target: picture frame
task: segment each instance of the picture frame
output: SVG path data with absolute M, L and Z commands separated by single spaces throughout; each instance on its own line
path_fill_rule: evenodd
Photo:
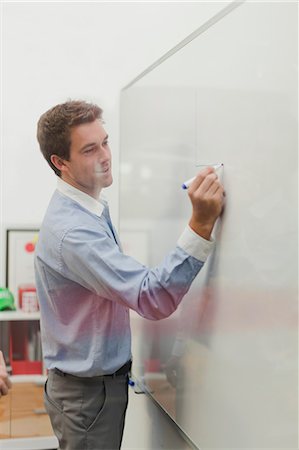
M 34 264 L 34 254 L 35 246 L 38 238 L 39 228 L 10 228 L 6 230 L 6 287 L 13 293 L 16 308 L 19 309 L 18 291 L 20 286 L 25 285 L 35 285 Z

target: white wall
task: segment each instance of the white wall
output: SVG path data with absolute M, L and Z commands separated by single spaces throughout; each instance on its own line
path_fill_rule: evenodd
M 0 286 L 4 284 L 4 228 L 10 226 L 39 225 L 50 197 L 56 185 L 55 176 L 41 156 L 35 137 L 37 120 L 42 113 L 52 106 L 69 98 L 83 98 L 100 104 L 105 111 L 106 128 L 110 136 L 110 143 L 113 151 L 115 184 L 107 192 L 114 220 L 118 221 L 118 97 L 120 89 L 149 65 L 190 33 L 228 2 L 180 2 L 148 3 L 106 2 L 62 2 L 42 3 L 24 2 L 14 3 L 6 2 L 1 4 L 2 34 L 1 38 L 2 52 L 2 78 L 1 106 L 2 112 L 1 133 L 2 137 L 1 148 L 1 270 Z

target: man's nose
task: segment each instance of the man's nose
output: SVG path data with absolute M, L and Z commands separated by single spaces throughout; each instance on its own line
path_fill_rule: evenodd
M 106 162 L 110 160 L 111 156 L 110 149 L 106 147 L 101 147 L 101 152 L 100 150 L 99 158 L 100 162 Z

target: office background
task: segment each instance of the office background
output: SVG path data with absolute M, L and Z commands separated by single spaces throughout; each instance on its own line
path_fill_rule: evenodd
M 296 313 L 296 206 L 297 158 L 294 151 L 296 146 L 297 9 L 295 2 L 288 2 L 289 9 L 280 3 L 263 2 L 261 9 L 251 7 L 255 2 L 249 2 L 191 45 L 122 92 L 121 115 L 119 109 L 119 90 L 154 61 L 228 5 L 231 2 L 161 3 L 73 3 L 3 3 L 2 8 L 3 35 L 2 118 L 2 227 L 38 225 L 55 185 L 55 178 L 39 153 L 35 138 L 35 128 L 39 115 L 50 106 L 67 98 L 83 98 L 99 103 L 105 110 L 106 128 L 111 137 L 115 183 L 107 192 L 115 224 L 122 218 L 125 236 L 144 262 L 158 262 L 159 250 L 167 250 L 189 213 L 183 205 L 178 216 L 172 193 L 176 183 L 174 175 L 184 180 L 195 164 L 224 161 L 225 166 L 223 175 L 231 202 L 222 235 L 220 250 L 205 271 L 204 282 L 214 279 L 216 289 L 204 328 L 192 341 L 187 364 L 208 375 L 199 385 L 190 370 L 184 378 L 176 411 L 158 395 L 166 386 L 160 384 L 154 396 L 188 433 L 197 445 L 219 448 L 224 441 L 228 448 L 244 445 L 251 448 L 277 444 L 277 448 L 295 448 L 296 434 L 296 329 L 293 318 Z M 162 167 L 169 184 L 164 191 L 169 208 L 166 212 L 158 192 L 155 192 L 155 207 L 150 216 L 146 201 L 146 187 L 153 191 L 149 171 Z M 150 154 L 153 158 L 144 173 L 144 190 L 135 196 L 140 217 L 134 207 L 126 208 L 136 188 L 134 175 L 126 179 L 128 164 Z M 164 349 L 153 340 L 150 358 L 148 345 L 142 356 L 140 378 L 147 372 L 155 389 L 161 369 L 157 365 Z M 165 229 L 165 238 L 171 222 L 176 224 L 158 247 L 148 249 L 142 224 L 157 237 L 157 220 Z M 156 326 L 143 328 L 140 342 L 149 344 L 154 333 L 165 341 L 165 335 Z M 185 145 L 183 159 L 179 148 L 169 151 L 175 135 L 168 141 L 174 122 L 177 141 Z M 164 159 L 156 162 L 153 147 L 157 141 Z M 237 420 L 240 425 L 234 435 L 228 434 L 223 419 L 230 428 Z M 284 172 L 281 190 L 274 184 L 280 171 Z M 157 132 L 154 139 L 147 126 L 143 128 L 145 121 Z M 283 245 L 283 229 L 292 240 Z M 245 216 L 237 213 L 245 202 L 247 207 Z M 285 303 L 279 292 L 288 286 Z M 275 221 L 275 210 L 282 212 L 279 221 Z M 186 308 L 185 320 L 190 320 L 190 309 Z M 123 169 L 121 185 L 118 179 L 119 169 Z M 286 186 L 291 193 L 285 203 Z M 255 400 L 264 398 L 258 409 Z M 243 231 L 236 235 L 238 224 Z M 199 398 L 206 400 L 197 406 Z
M 52 106 L 69 98 L 74 99 L 82 98 L 99 103 L 103 109 L 113 155 L 114 184 L 107 192 L 114 222 L 118 222 L 119 101 L 119 91 L 139 73 L 193 31 L 228 2 L 211 3 L 175 2 L 20 2 L 1 2 L 2 28 L 1 44 L 2 50 L 1 134 L 2 138 L 1 169 L 1 221 L 4 226 L 14 225 L 37 224 L 41 221 L 48 201 L 56 185 L 56 180 L 41 156 L 35 137 L 37 120 L 42 113 Z M 2 285 L 4 280 L 3 254 L 4 248 L 2 233 L 1 240 L 1 267 Z

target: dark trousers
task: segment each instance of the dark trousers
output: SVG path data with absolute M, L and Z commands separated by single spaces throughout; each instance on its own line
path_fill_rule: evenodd
M 61 375 L 60 371 L 50 370 L 45 387 L 45 406 L 50 418 L 54 432 L 58 439 L 60 450 L 116 450 L 120 449 L 123 433 L 126 412 L 128 401 L 128 375 L 106 376 L 89 378 L 85 377 L 77 377 L 70 375 Z

